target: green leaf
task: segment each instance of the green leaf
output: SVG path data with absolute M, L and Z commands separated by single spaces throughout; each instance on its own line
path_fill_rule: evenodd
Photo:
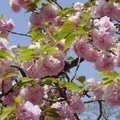
M 34 0 L 34 3 L 38 6 L 41 2 L 41 0 Z
M 62 31 L 61 29 L 60 34 L 59 32 L 56 38 L 57 40 L 57 44 L 58 43 L 63 39 L 67 37 L 71 32 L 72 34 L 72 30 L 73 31 L 75 27 L 73 23 L 68 23 L 70 24 L 66 24 L 62 27 Z
M 67 58 L 66 59 L 67 61 L 75 59 L 71 56 L 66 56 Z
M 113 71 L 114 72 L 110 71 L 104 71 L 100 73 L 99 76 L 115 76 L 120 75 L 118 73 Z
M 45 38 L 46 37 L 42 32 L 40 28 L 34 28 L 27 34 L 31 36 L 32 36 L 32 42 L 35 42 L 42 38 Z
M 104 71 L 100 73 L 99 76 L 111 76 L 112 74 L 112 72 L 110 71 Z
M 0 20 L 4 20 L 5 18 L 5 14 L 1 14 L 0 16 Z
M 84 17 L 83 21 L 88 22 L 85 20 L 88 20 L 92 17 L 90 13 L 92 12 L 90 11 L 91 12 L 86 12 L 84 13 Z
M 19 58 L 18 56 L 18 60 L 22 62 L 28 60 L 29 60 L 35 57 L 35 55 L 38 51 L 38 49 L 26 49 L 26 50 L 21 52 Z
M 120 2 L 120 0 L 107 0 L 107 2 L 112 2 L 110 3 L 116 2 Z
M 87 30 L 83 27 L 84 28 L 80 28 L 80 30 L 74 32 L 67 36 L 65 43 L 65 49 L 64 47 L 65 50 L 69 48 L 71 44 L 75 41 L 75 38 L 81 35 L 85 35 L 83 36 L 87 35 L 88 30 Z
M 48 54 L 53 54 L 61 52 L 57 47 L 49 47 L 47 46 L 43 51 L 47 53 Z
M 81 83 L 84 84 L 86 80 L 86 77 L 84 76 L 77 76 L 75 79 Z
M 31 3 L 28 5 L 27 12 L 32 12 L 36 10 L 37 6 L 34 2 L 32 3 Z
M 47 108 L 45 111 L 45 115 L 54 117 L 55 118 L 58 120 L 58 118 L 62 118 L 61 117 L 57 111 L 59 111 L 57 109 L 53 108 Z
M 44 78 L 46 79 L 42 79 L 42 84 L 49 85 L 49 86 L 53 86 L 53 83 L 58 83 L 58 79 L 54 78 Z
M 0 58 L 13 57 L 14 57 L 14 54 L 12 52 L 3 50 L 0 50 Z
M 113 79 L 109 78 L 105 78 L 102 80 L 102 84 L 105 85 L 109 84 L 109 83 L 113 82 Z
M 82 34 L 81 30 L 77 31 L 76 31 L 70 34 L 66 39 L 65 44 L 65 49 L 64 47 L 65 50 L 69 48 L 72 43 L 74 42 L 76 37 L 79 36 L 80 36 L 81 32 Z
M 16 106 L 8 106 L 4 108 L 0 116 L 0 120 L 5 120 L 5 118 L 10 117 L 16 109 Z
M 22 100 L 23 100 L 22 96 L 18 95 L 17 97 L 14 97 L 14 100 L 17 105 L 21 104 Z
M 63 86 L 67 87 L 68 90 L 75 90 L 79 92 L 83 91 L 81 90 L 83 89 L 76 84 L 72 82 L 69 82 L 67 83 Z
M 16 73 L 9 73 L 4 76 L 5 78 L 6 80 L 6 78 L 15 77 L 19 75 Z
M 17 84 L 21 86 L 31 84 L 32 84 L 36 81 L 32 78 L 25 77 L 21 78 L 20 79 L 17 83 Z
M 88 2 L 84 4 L 84 7 L 92 7 L 94 4 L 90 2 Z
M 65 8 L 64 10 L 60 11 L 59 15 L 66 16 L 64 15 L 75 13 L 75 10 L 72 8 Z

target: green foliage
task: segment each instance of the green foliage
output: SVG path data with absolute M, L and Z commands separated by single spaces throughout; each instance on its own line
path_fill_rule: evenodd
M 91 1 L 93 2 L 86 2 L 84 5 L 84 7 L 93 7 L 95 4 L 95 0 Z
M 5 79 L 13 77 L 17 77 L 19 75 L 16 73 L 7 73 L 9 74 L 5 74 L 4 77 Z
M 46 46 L 43 50 L 45 52 L 47 53 L 45 54 L 53 54 L 61 52 L 56 46 L 52 47 L 50 47 Z
M 65 49 L 64 47 L 65 50 L 69 48 L 71 46 L 69 45 L 73 45 L 72 44 L 75 40 L 76 37 L 81 35 L 84 34 L 84 35 L 88 33 L 87 32 L 84 28 L 82 28 L 79 30 L 74 32 L 67 36 L 65 43 Z
M 98 88 L 101 87 L 102 87 L 114 81 L 115 80 L 120 78 L 120 73 L 119 72 L 111 71 L 106 71 L 102 72 L 98 75 L 103 76 L 108 76 L 104 78 L 103 78 L 101 83 L 98 87 Z
M 34 2 L 30 4 L 29 5 L 27 11 L 28 12 L 32 12 L 36 10 L 41 2 L 41 0 L 34 0 Z
M 40 28 L 34 28 L 27 34 L 30 35 L 32 38 L 32 42 L 34 42 L 38 41 L 42 38 L 45 38 L 46 37 L 45 34 L 43 34 Z
M 66 61 L 69 61 L 75 59 L 71 56 L 67 56 Z
M 75 79 L 82 84 L 84 84 L 86 81 L 86 77 L 84 76 L 76 76 L 76 78 Z
M 17 97 L 14 97 L 14 100 L 17 105 L 20 105 L 21 104 L 23 99 L 22 96 L 18 95 Z
M 38 49 L 37 48 L 33 49 L 29 49 L 27 48 L 25 49 L 20 52 L 20 57 L 19 55 L 18 60 L 22 62 L 25 61 L 29 60 L 35 57 L 38 51 Z
M 4 20 L 5 18 L 5 14 L 1 14 L 0 16 L 0 20 Z
M 54 108 L 50 108 L 48 107 L 45 111 L 45 115 L 50 116 L 56 118 L 56 120 L 60 120 L 61 116 L 59 115 L 57 111 L 58 111 L 58 110 Z
M 112 3 L 113 2 L 120 2 L 120 0 L 107 0 L 107 1 Z
M 73 22 L 71 23 L 72 22 L 64 24 L 64 26 L 62 26 L 60 33 L 58 33 L 57 37 L 56 35 L 57 43 L 58 43 L 63 39 L 64 39 L 70 34 L 74 31 L 75 26 Z
M 82 87 L 78 86 L 77 84 L 72 82 L 69 82 L 67 83 L 63 86 L 67 87 L 68 90 L 74 90 L 78 92 L 81 92 L 83 90 Z
M 5 120 L 5 117 L 6 119 L 9 115 L 9 117 L 15 112 L 16 108 L 16 106 L 9 106 L 5 107 L 0 115 L 0 120 Z
M 4 59 L 8 57 L 10 57 L 14 58 L 15 57 L 13 53 L 10 51 L 0 50 L 0 58 Z
M 23 77 L 22 78 L 21 77 L 17 83 L 17 85 L 21 86 L 30 85 L 28 84 L 33 84 L 35 81 L 33 78 Z
M 45 78 L 41 80 L 43 81 L 41 83 L 44 85 L 54 86 L 54 83 L 58 83 L 58 79 L 50 77 L 49 78 Z
M 61 16 L 64 16 L 68 14 L 75 14 L 75 10 L 72 9 L 74 8 L 66 8 L 62 10 L 60 10 L 58 14 Z

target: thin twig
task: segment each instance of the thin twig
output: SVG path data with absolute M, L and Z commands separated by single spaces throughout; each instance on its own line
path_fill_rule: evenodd
M 2 82 L 2 93 L 3 95 L 5 91 L 4 90 L 4 79 Z
M 80 59 L 79 57 L 77 65 L 74 76 L 72 77 L 71 82 L 73 81 L 77 74 L 77 72 L 80 66 L 80 61 L 81 57 Z
M 68 75 L 65 71 L 62 71 L 65 76 L 66 77 L 68 82 L 70 82 L 70 79 Z
M 26 34 L 14 32 L 12 31 L 8 31 L 8 32 L 13 34 L 22 36 L 31 37 L 31 36 Z
M 120 35 L 120 32 L 115 32 L 119 35 Z
M 77 114 L 75 113 L 73 114 L 76 119 L 79 120 L 80 120 Z
M 43 99 L 43 100 L 54 103 L 63 101 L 67 101 L 64 99 L 52 100 L 44 98 Z
M 83 103 L 87 104 L 90 103 L 97 102 L 97 101 L 91 100 L 90 101 L 86 101 Z M 98 101 L 104 102 L 106 101 L 104 100 L 100 100 Z

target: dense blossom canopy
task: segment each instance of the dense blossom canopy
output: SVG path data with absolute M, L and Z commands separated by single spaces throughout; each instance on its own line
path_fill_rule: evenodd
M 4 120 L 5 118 L 8 120 L 69 120 L 79 120 L 79 115 L 86 111 L 86 107 L 85 103 L 98 102 L 100 109 L 97 120 L 100 120 L 102 116 L 102 103 L 105 102 L 112 106 L 120 106 L 120 72 L 114 71 L 113 70 L 120 67 L 120 41 L 119 37 L 120 33 L 120 4 L 119 0 L 89 0 L 85 3 L 76 2 L 68 8 L 63 8 L 58 4 L 56 0 L 48 0 L 44 3 L 39 0 L 9 0 L 10 7 L 15 13 L 20 12 L 21 8 L 25 9 L 27 13 L 30 12 L 29 22 L 28 20 L 29 31 L 27 34 L 21 33 L 13 32 L 15 25 L 12 19 L 6 20 L 1 14 L 0 21 L 0 120 Z M 106 77 L 99 82 L 93 78 L 87 80 L 85 76 L 81 76 L 77 73 L 80 64 L 85 61 L 86 61 L 93 65 L 94 69 L 101 71 L 100 76 Z M 32 43 L 28 46 L 22 46 L 18 45 L 10 46 L 8 44 L 8 38 L 9 33 L 30 37 Z M 77 56 L 77 58 L 73 58 L 71 54 L 69 57 L 68 51 L 72 50 Z M 73 77 L 70 77 L 70 72 L 73 67 L 76 67 Z

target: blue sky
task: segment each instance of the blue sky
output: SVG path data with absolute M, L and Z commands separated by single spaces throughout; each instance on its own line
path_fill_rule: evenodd
M 19 13 L 15 13 L 10 9 L 8 0 L 0 0 L 0 14 L 4 14 L 3 13 L 6 15 L 6 19 L 12 18 L 15 23 L 15 27 L 13 31 L 15 31 L 21 33 L 27 33 L 29 29 L 28 28 L 28 24 L 30 13 L 25 13 L 25 10 L 22 9 Z M 98 77 L 99 72 L 95 70 L 94 69 L 92 64 L 88 62 L 85 62 L 81 64 L 80 67 L 79 72 L 78 70 L 78 75 L 86 75 L 88 79 L 89 78 L 93 77 L 100 80 L 102 78 Z M 29 43 L 29 38 L 21 36 L 10 34 L 9 36 L 10 42 L 11 40 L 10 45 L 16 44 L 25 45 L 29 45 L 30 41 Z M 81 2 L 85 2 L 85 0 L 58 0 L 59 4 L 64 7 L 68 7 L 74 2 L 80 1 Z M 71 56 L 75 56 L 76 55 L 72 52 L 69 53 L 73 55 Z M 72 70 L 71 75 L 72 76 L 74 74 Z

